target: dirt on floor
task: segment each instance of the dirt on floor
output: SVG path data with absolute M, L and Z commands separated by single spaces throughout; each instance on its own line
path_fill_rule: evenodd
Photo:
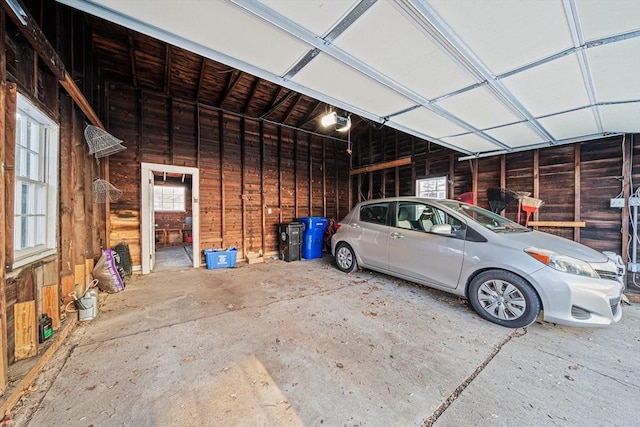
M 102 294 L 98 318 L 80 323 L 5 421 L 5 425 L 110 426 L 114 425 L 267 426 L 327 426 L 514 425 L 633 425 L 634 408 L 640 394 L 638 350 L 640 339 L 638 306 L 628 306 L 621 323 L 602 329 L 568 328 L 538 322 L 526 329 L 510 330 L 482 320 L 460 298 L 366 270 L 343 275 L 326 255 L 323 259 L 290 262 L 275 260 L 229 269 L 175 269 L 132 278 L 121 294 Z

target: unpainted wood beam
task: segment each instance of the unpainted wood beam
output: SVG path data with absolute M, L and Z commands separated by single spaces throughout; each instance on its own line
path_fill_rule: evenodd
M 355 169 L 352 169 L 349 173 L 351 176 L 381 170 L 393 168 L 399 166 L 407 165 L 412 163 L 412 157 L 407 157 L 401 159 L 380 163 L 374 165 L 370 165 Z
M 202 92 L 202 88 L 204 83 L 204 79 L 206 71 L 207 58 L 203 57 L 202 56 L 202 60 L 200 70 L 196 92 L 196 100 L 197 104 L 200 101 Z
M 280 108 L 280 106 L 290 98 L 295 92 L 291 91 L 290 91 L 273 105 L 267 112 L 263 114 L 260 118 L 264 119 L 273 113 Z
M 287 124 L 286 123 L 288 119 L 295 109 L 296 106 L 303 94 L 297 93 L 294 98 L 291 104 L 285 112 L 281 120 L 282 125 L 283 124 Z
M 61 59 L 36 22 L 25 8 L 25 16 L 18 18 L 6 1 L 0 2 L 0 4 L 12 21 L 42 60 L 59 81 L 61 85 L 67 92 L 87 117 L 93 125 L 104 129 L 103 124 L 78 87 L 71 76 L 67 73 L 64 65 Z M 21 18 L 26 21 L 26 25 L 21 22 Z
M 251 88 L 249 95 L 245 103 L 242 112 L 246 115 L 252 102 L 258 87 L 260 83 L 261 79 L 257 77 L 254 77 L 254 81 Z
M 164 93 L 169 95 L 171 87 L 171 79 L 172 57 L 172 52 L 170 44 L 166 44 L 165 51 L 165 59 L 164 82 Z
M 136 88 L 138 84 L 137 71 L 137 63 L 135 53 L 135 40 L 133 32 L 129 29 L 128 33 L 129 49 L 132 78 L 133 84 Z
M 240 81 L 244 74 L 241 70 L 235 70 L 230 77 L 227 89 L 220 103 L 219 104 L 222 109 L 225 103 L 229 98 L 231 94 L 234 90 Z

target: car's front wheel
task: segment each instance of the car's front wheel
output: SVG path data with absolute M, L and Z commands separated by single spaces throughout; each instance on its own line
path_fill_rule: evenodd
M 353 250 L 349 244 L 345 243 L 339 243 L 336 248 L 335 255 L 335 259 L 338 269 L 344 272 L 349 273 L 355 271 L 357 268 L 357 261 Z
M 490 270 L 481 273 L 473 279 L 469 287 L 468 297 L 473 307 L 480 316 L 499 325 L 512 328 L 524 327 L 534 322 L 540 312 L 541 306 L 538 295 L 530 284 L 518 275 L 504 270 Z

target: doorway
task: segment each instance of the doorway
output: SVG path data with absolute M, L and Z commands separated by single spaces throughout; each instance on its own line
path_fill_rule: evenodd
M 197 168 L 147 163 L 141 163 L 141 259 L 142 274 L 149 274 L 156 267 L 157 254 L 162 259 L 172 259 L 171 249 L 167 250 L 161 248 L 179 247 L 184 254 L 179 255 L 189 257 L 193 268 L 200 267 L 199 230 L 199 172 Z M 172 188 L 181 188 L 185 189 L 182 202 L 184 207 L 170 205 L 172 201 L 179 202 L 180 197 L 177 190 L 174 195 Z M 167 215 L 160 225 L 156 219 L 156 210 L 158 210 L 158 215 L 173 211 L 174 215 Z M 167 205 L 158 204 L 158 197 L 166 190 L 170 194 L 166 194 Z M 155 190 L 156 182 L 164 184 L 158 186 L 161 191 Z M 171 183 L 180 183 L 180 185 L 164 185 L 167 181 Z M 161 250 L 160 255 L 155 252 Z M 187 205 L 190 199 L 191 206 Z

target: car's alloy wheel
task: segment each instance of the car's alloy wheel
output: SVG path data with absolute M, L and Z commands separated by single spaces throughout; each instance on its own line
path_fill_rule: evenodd
M 472 280 L 469 290 L 469 298 L 474 309 L 484 318 L 500 325 L 515 328 L 527 326 L 537 318 L 540 310 L 540 302 L 535 290 L 522 278 L 510 272 L 499 270 L 490 270 L 482 273 Z
M 354 272 L 357 268 L 357 263 L 355 255 L 352 248 L 348 244 L 344 243 L 341 243 L 337 245 L 335 257 L 336 264 L 339 269 L 344 272 Z

